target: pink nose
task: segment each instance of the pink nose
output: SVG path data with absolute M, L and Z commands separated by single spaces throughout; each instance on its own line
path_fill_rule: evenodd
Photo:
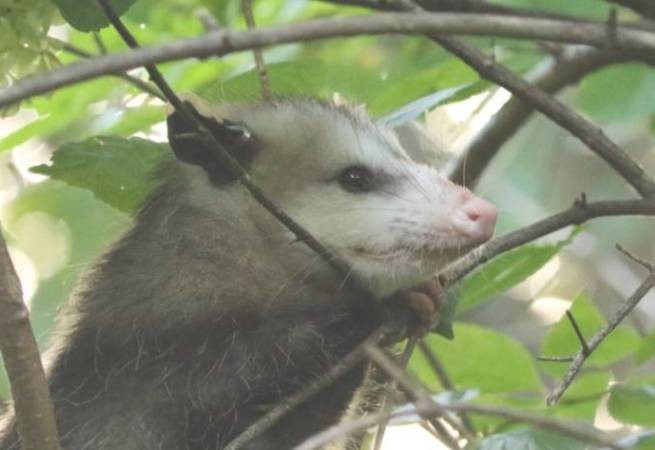
M 495 206 L 485 200 L 466 192 L 462 197 L 462 203 L 456 207 L 452 221 L 453 225 L 455 229 L 475 242 L 483 242 L 488 240 L 493 234 L 497 218 L 497 210 Z

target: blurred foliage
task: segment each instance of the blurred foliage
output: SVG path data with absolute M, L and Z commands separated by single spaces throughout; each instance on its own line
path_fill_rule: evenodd
M 51 44 L 46 36 L 50 26 L 57 18 L 56 9 L 50 0 L 0 0 L 0 35 L 2 39 L 0 46 L 0 88 L 7 86 L 15 80 L 32 73 L 37 73 L 51 68 L 58 63 Z M 14 113 L 18 110 L 18 105 L 0 111 L 0 117 Z
M 109 21 L 100 6 L 96 1 L 62 0 L 54 0 L 62 15 L 70 25 L 81 31 L 96 31 L 103 27 L 109 25 Z M 109 0 L 109 4 L 118 15 L 122 15 L 136 0 Z
M 57 149 L 50 164 L 33 167 L 32 172 L 50 176 L 46 181 L 26 175 L 17 194 L 2 208 L 0 218 L 10 246 L 27 260 L 37 280 L 30 299 L 33 326 L 42 350 L 47 348 L 57 310 L 61 308 L 84 267 L 129 225 L 129 217 L 152 187 L 151 170 L 167 155 L 161 125 L 166 112 L 162 103 L 121 78 L 103 77 L 31 99 L 21 105 L 22 122 L 0 138 L 0 157 L 19 159 L 34 148 Z M 552 243 L 529 244 L 495 259 L 463 280 L 458 288 L 459 308 L 455 314 L 455 297 L 451 296 L 439 332 L 453 341 L 433 334 L 426 341 L 453 381 L 455 391 L 478 391 L 476 402 L 518 408 L 592 424 L 606 399 L 611 417 L 624 424 L 654 428 L 655 378 L 652 374 L 655 352 L 655 333 L 642 335 L 630 324 L 622 324 L 596 351 L 557 407 L 545 408 L 544 394 L 562 375 L 568 366 L 550 362 L 536 362 L 535 355 L 570 356 L 581 347 L 565 315 L 537 337 L 538 345 L 528 345 L 507 328 L 513 318 L 502 305 L 555 259 L 576 265 L 573 249 L 581 241 L 595 240 L 601 249 L 610 249 L 617 240 L 652 253 L 652 221 L 623 218 L 587 225 L 574 242 L 564 234 Z M 391 36 L 361 37 L 277 46 L 264 51 L 273 90 L 277 95 L 305 95 L 364 103 L 374 116 L 414 117 L 444 103 L 468 99 L 479 93 L 494 91 L 474 71 L 424 38 Z M 499 229 L 505 231 L 566 208 L 582 189 L 591 197 L 612 198 L 629 194 L 622 181 L 551 123 L 536 117 L 509 143 L 480 184 L 480 190 L 499 205 L 503 213 Z M 79 50 L 91 54 L 125 51 L 126 46 L 91 1 L 55 0 L 0 0 L 0 88 L 20 78 L 80 59 Z M 629 64 L 604 69 L 588 77 L 563 97 L 567 103 L 625 138 L 624 142 L 642 141 L 655 133 L 655 72 L 648 66 Z M 198 13 L 201 9 L 213 15 L 222 28 L 245 28 L 238 0 L 114 0 L 113 4 L 141 44 L 150 45 L 204 33 Z M 245 52 L 219 58 L 171 62 L 159 66 L 175 91 L 194 91 L 214 101 L 257 100 L 259 93 L 258 81 L 252 69 L 252 55 Z M 485 436 L 469 448 L 522 450 L 585 449 L 586 445 L 549 432 L 519 427 L 494 417 L 473 415 L 474 424 Z M 552 283 L 566 300 L 572 301 L 572 312 L 587 339 L 606 323 L 603 297 L 624 298 L 593 277 L 579 277 L 560 271 Z M 255 15 L 260 26 L 293 22 L 307 19 L 367 13 L 366 9 L 299 0 L 254 1 Z M 518 73 L 525 75 L 549 56 L 533 42 L 478 37 L 467 40 Z M 496 0 L 498 4 L 543 10 L 603 21 L 609 15 L 610 3 L 594 0 Z M 416 351 L 408 367 L 436 393 L 445 390 L 426 357 Z M 655 448 L 648 431 L 625 442 L 641 450 Z M 493 326 L 468 323 L 476 312 L 491 311 Z M 652 140 L 641 146 L 625 146 L 636 157 L 653 148 Z M 0 369 L 0 397 L 8 397 L 8 385 Z M 619 8 L 619 19 L 634 20 L 632 12 Z M 63 24 L 60 14 L 68 24 L 47 35 L 53 24 Z M 129 74 L 147 81 L 143 69 Z M 598 261 L 589 261 L 584 267 L 589 271 Z M 19 112 L 17 106 L 4 114 Z

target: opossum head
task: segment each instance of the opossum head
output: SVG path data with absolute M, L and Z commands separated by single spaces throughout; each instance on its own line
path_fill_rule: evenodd
M 311 100 L 283 100 L 250 105 L 221 105 L 212 107 L 196 99 L 193 103 L 202 118 L 211 129 L 211 118 L 221 125 L 214 125 L 214 134 L 271 199 L 323 244 L 352 268 L 354 274 L 380 296 L 412 285 L 434 275 L 449 262 L 490 238 L 494 230 L 497 212 L 494 206 L 462 187 L 452 184 L 436 169 L 412 160 L 392 131 L 376 123 L 361 109 L 322 103 Z M 215 153 L 199 140 L 190 142 L 176 112 L 169 119 L 169 135 L 172 147 L 181 160 L 203 166 L 214 189 L 228 189 L 237 179 L 215 159 Z M 302 246 L 289 231 L 285 237 L 289 243 Z

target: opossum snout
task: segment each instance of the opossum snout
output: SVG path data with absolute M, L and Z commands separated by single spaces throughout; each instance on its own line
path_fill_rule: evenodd
M 462 234 L 475 243 L 481 243 L 490 239 L 494 231 L 498 214 L 495 206 L 487 201 L 474 195 L 469 191 L 465 191 L 460 194 L 458 205 L 455 205 L 452 217 L 452 224 L 456 231 Z

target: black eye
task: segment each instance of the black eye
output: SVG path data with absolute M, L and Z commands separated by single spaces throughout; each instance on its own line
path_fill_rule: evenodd
M 368 168 L 361 166 L 349 166 L 341 171 L 338 176 L 337 180 L 342 188 L 347 191 L 353 193 L 365 193 L 371 191 L 373 188 L 374 175 Z

